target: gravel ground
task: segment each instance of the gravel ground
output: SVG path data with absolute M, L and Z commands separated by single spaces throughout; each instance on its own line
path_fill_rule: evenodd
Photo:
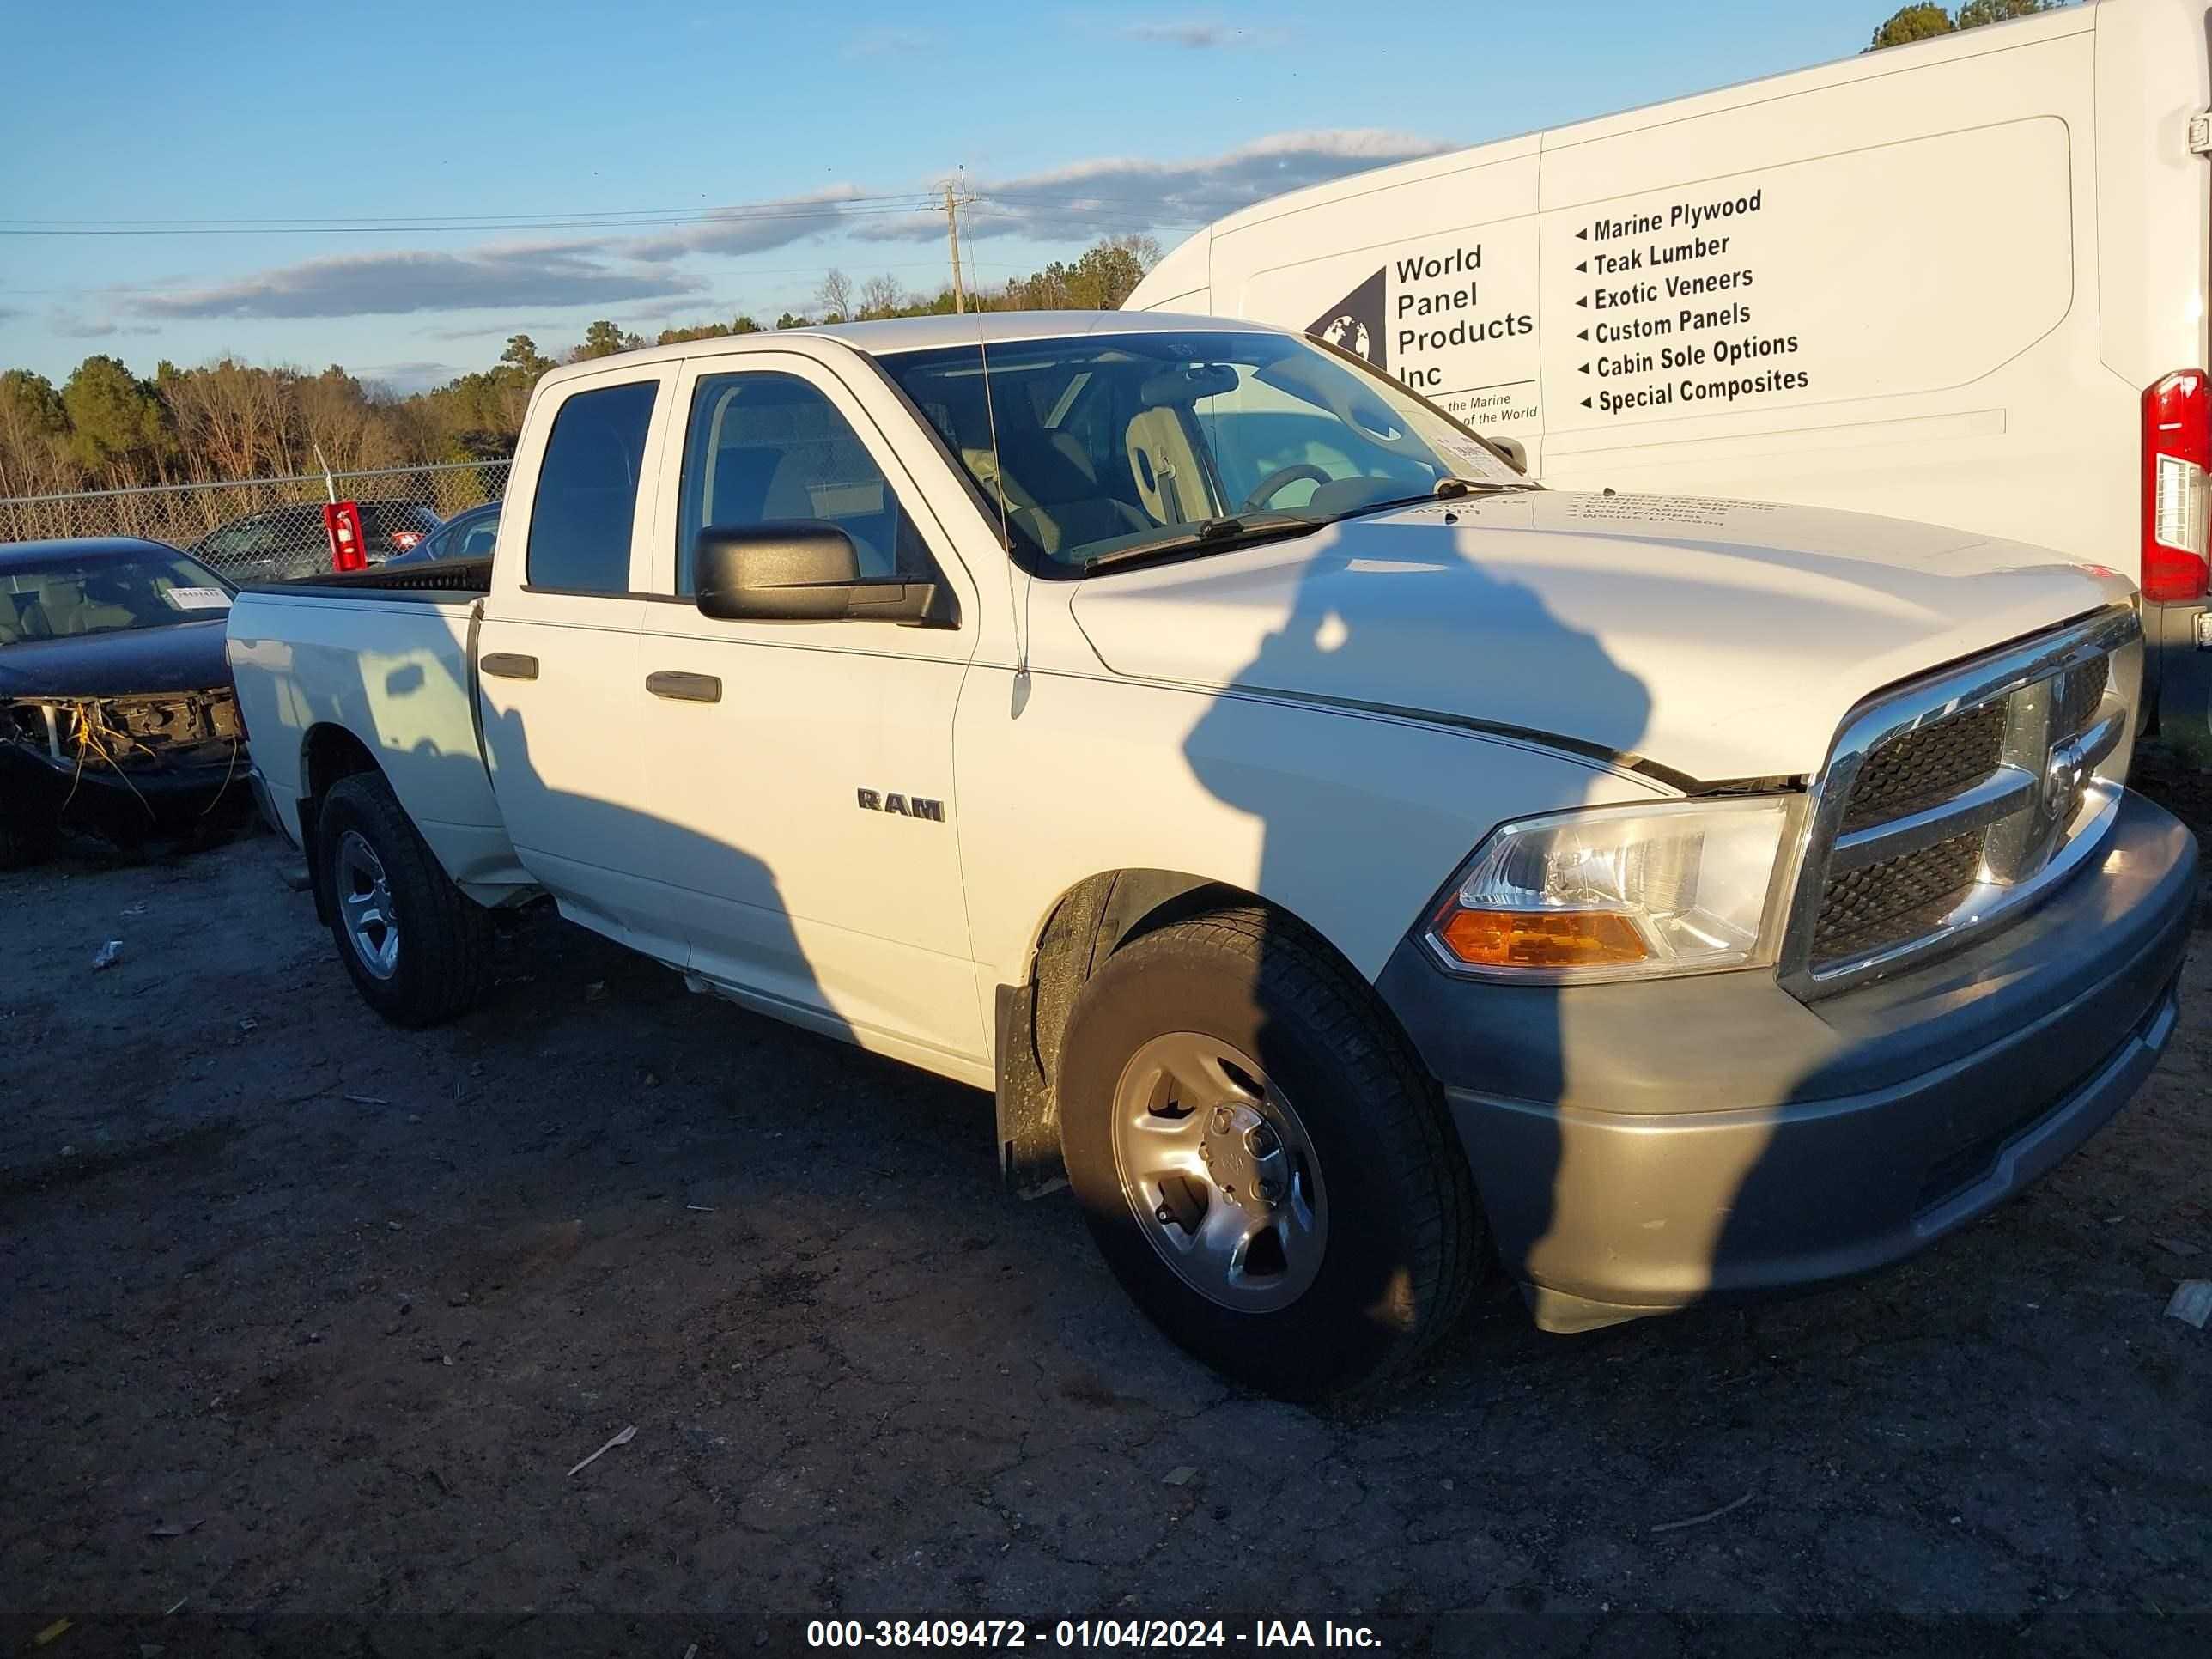
M 1352 1412 L 1320 1415 L 1235 1391 L 1164 1343 L 1118 1295 L 1066 1199 L 1023 1205 L 997 1190 L 988 1097 L 686 994 L 669 973 L 546 918 L 505 940 L 499 994 L 468 1020 L 423 1035 L 387 1030 L 361 1006 L 266 836 L 184 859 L 131 865 L 86 854 L 0 880 L 0 1375 L 9 1433 L 0 1532 L 0 1646 L 49 1652 L 747 1654 L 800 1648 L 810 1618 L 1223 1616 L 1228 1650 L 1255 1647 L 1254 1620 L 1328 1617 L 1373 1628 L 1389 1651 L 1667 1654 L 2057 1648 L 2128 1654 L 2212 1651 L 2212 1336 L 2162 1315 L 2177 1279 L 2212 1274 L 2204 1085 L 2212 1051 L 2212 968 L 2200 954 L 2174 1049 L 2132 1109 L 2033 1193 L 1899 1270 L 1823 1294 L 1561 1339 L 1536 1335 L 1510 1304 L 1494 1310 L 1408 1389 Z M 572 1475 L 576 1462 L 631 1425 L 636 1435 Z

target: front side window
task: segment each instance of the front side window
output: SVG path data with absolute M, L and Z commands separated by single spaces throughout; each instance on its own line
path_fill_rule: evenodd
M 1194 544 L 1228 546 L 1241 533 L 1297 534 L 1349 514 L 1446 490 L 1529 487 L 1510 464 L 1468 429 L 1395 384 L 1295 337 L 1261 332 L 1158 332 L 1016 341 L 989 346 L 987 357 L 975 346 L 885 356 L 878 361 L 929 422 L 995 511 L 1002 506 L 1018 556 L 1040 574 L 1076 575 L 1120 555 L 1193 551 Z
M 559 407 L 547 444 L 533 500 L 526 558 L 526 581 L 534 587 L 605 593 L 625 592 L 629 587 L 630 546 L 647 432 L 659 389 L 658 381 L 639 381 L 585 391 L 571 396 Z
M 707 527 L 747 527 L 775 521 L 809 520 L 831 523 L 853 538 L 862 578 L 934 578 L 936 569 L 889 481 L 845 418 L 818 388 L 792 374 L 759 370 L 702 376 L 693 395 L 679 502 L 678 594 L 693 594 L 697 533 Z

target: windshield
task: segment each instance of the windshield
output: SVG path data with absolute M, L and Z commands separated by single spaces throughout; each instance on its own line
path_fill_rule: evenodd
M 233 588 L 213 571 L 180 553 L 150 549 L 145 554 L 64 556 L 37 564 L 0 566 L 0 646 L 167 625 L 222 616 L 230 605 Z
M 1069 575 L 1130 554 L 1233 543 L 1248 533 L 1294 534 L 1382 503 L 1425 497 L 1454 477 L 1481 488 L 1526 486 L 1525 477 L 1467 429 L 1395 384 L 1299 338 L 1258 332 L 1165 332 L 1013 342 L 988 347 L 988 401 L 980 348 L 969 345 L 879 358 L 996 509 L 1001 498 L 1016 555 L 1037 574 Z

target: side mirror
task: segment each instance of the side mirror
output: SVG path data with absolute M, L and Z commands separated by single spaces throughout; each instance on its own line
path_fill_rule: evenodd
M 694 562 L 696 602 L 701 613 L 720 621 L 884 621 L 914 625 L 949 625 L 936 583 L 871 579 L 860 574 L 858 551 L 848 532 L 828 521 L 797 519 L 739 526 L 708 526 L 698 532 Z

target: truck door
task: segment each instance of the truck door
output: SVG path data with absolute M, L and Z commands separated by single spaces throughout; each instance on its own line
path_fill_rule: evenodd
M 976 635 L 969 579 L 866 404 L 828 368 L 801 354 L 756 349 L 688 362 L 674 394 L 679 414 L 663 466 L 660 602 L 647 605 L 635 675 L 659 692 L 633 735 L 654 806 L 644 830 L 658 928 L 688 928 L 694 969 L 757 1006 L 918 1061 L 984 1054 L 961 877 L 952 762 L 953 712 Z M 953 583 L 966 627 L 907 627 L 881 622 L 728 622 L 702 617 L 692 599 L 691 546 L 700 528 L 791 520 L 829 520 L 854 538 L 865 574 L 929 573 Z
M 521 863 L 556 897 L 564 915 L 657 957 L 681 963 L 687 947 L 681 929 L 665 929 L 641 896 L 650 885 L 637 875 L 650 811 L 633 736 L 656 709 L 635 667 L 642 600 L 631 574 L 643 551 L 640 486 L 656 464 L 677 365 L 665 363 L 619 368 L 560 385 L 532 415 L 532 432 L 546 435 L 520 460 L 502 516 L 493 583 L 479 630 L 477 659 L 483 738 L 495 796 Z

